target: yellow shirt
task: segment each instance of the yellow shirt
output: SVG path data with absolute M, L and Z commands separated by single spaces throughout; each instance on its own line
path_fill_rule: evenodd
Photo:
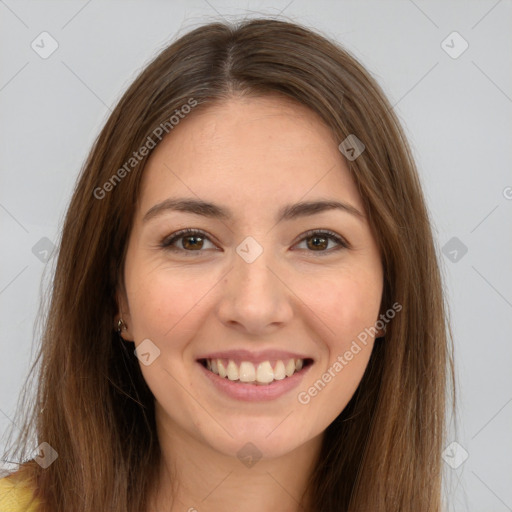
M 23 484 L 17 483 L 8 477 L 0 478 L 0 512 L 37 512 L 39 502 L 35 500 L 28 506 L 32 496 L 32 492 L 30 488 Z

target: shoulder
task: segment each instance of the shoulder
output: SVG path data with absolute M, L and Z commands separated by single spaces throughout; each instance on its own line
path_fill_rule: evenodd
M 38 500 L 32 500 L 32 492 L 26 483 L 20 482 L 13 479 L 11 475 L 0 479 L 0 512 L 37 512 Z

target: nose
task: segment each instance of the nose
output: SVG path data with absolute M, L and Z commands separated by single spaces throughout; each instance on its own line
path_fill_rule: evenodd
M 222 294 L 218 304 L 217 311 L 220 320 L 229 327 L 236 328 L 245 334 L 260 335 L 268 334 L 289 322 L 293 315 L 293 300 L 294 296 L 289 283 L 287 283 L 283 272 L 278 265 L 275 259 L 270 256 L 270 251 L 264 251 L 256 260 L 249 263 L 237 254 L 234 255 L 232 270 L 225 276 L 222 288 Z

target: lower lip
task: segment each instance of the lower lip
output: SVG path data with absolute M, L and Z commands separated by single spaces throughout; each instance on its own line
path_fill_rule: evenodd
M 280 397 L 298 386 L 304 376 L 309 370 L 312 365 L 312 363 L 292 375 L 281 380 L 276 380 L 267 385 L 261 385 L 240 383 L 236 381 L 232 381 L 227 378 L 223 378 L 207 369 L 199 362 L 197 362 L 202 372 L 213 384 L 217 389 L 232 398 L 237 400 L 246 401 L 269 401 Z

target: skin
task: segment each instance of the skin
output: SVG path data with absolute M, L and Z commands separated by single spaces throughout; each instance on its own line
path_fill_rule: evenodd
M 324 431 L 346 406 L 363 376 L 375 340 L 371 337 L 352 360 L 307 404 L 298 403 L 297 394 L 313 385 L 350 347 L 357 335 L 377 322 L 383 289 L 383 271 L 379 249 L 365 216 L 361 218 L 337 209 L 276 223 L 275 216 L 281 206 L 304 201 L 332 199 L 349 203 L 364 214 L 362 199 L 330 129 L 309 109 L 278 96 L 254 98 L 233 98 L 190 114 L 155 149 L 146 166 L 124 266 L 124 285 L 118 289 L 119 315 L 128 327 L 121 334 L 137 346 L 147 337 L 160 349 L 160 356 L 147 366 L 140 363 L 142 373 L 156 400 L 156 418 L 162 454 L 159 483 L 151 499 L 151 510 L 193 510 L 226 511 L 241 507 L 246 511 L 298 511 L 300 498 L 319 454 Z M 298 388 L 272 401 L 249 403 L 233 399 L 212 388 L 195 359 L 200 355 L 216 350 L 239 349 L 260 350 L 274 348 L 307 354 L 316 361 Z M 144 214 L 153 206 L 170 197 L 199 198 L 233 210 L 232 220 L 222 220 L 169 210 L 143 223 Z M 161 241 L 183 228 L 194 228 L 205 232 L 202 245 L 182 238 L 173 243 L 177 253 L 161 247 Z M 315 251 L 306 230 L 332 230 L 351 244 L 347 249 L 332 240 Z M 240 257 L 235 248 L 249 235 L 263 247 L 263 253 L 250 264 Z M 248 442 L 252 442 L 263 456 L 252 468 L 241 463 L 236 453 Z M 176 486 L 171 504 L 172 480 Z

